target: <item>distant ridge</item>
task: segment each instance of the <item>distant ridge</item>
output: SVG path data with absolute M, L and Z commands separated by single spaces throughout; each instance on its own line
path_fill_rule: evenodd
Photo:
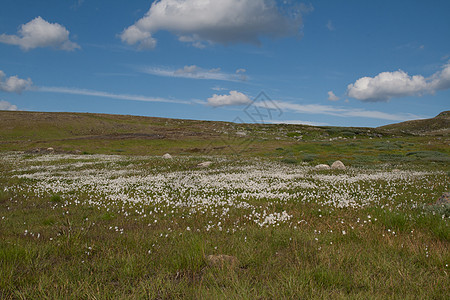
M 391 132 L 399 132 L 411 134 L 416 135 L 446 135 L 450 134 L 450 111 L 443 111 L 434 118 L 418 120 L 407 121 L 399 123 L 382 126 L 377 128 Z

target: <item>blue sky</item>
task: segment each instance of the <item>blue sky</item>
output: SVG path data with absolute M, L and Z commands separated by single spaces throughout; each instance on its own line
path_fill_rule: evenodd
M 9 110 L 87 112 L 138 115 L 174 118 L 227 121 L 350 126 L 378 126 L 406 120 L 430 117 L 450 108 L 450 1 L 336 1 L 204 0 L 117 1 L 91 0 L 3 0 L 0 12 L 0 109 Z M 258 112 L 260 118 L 252 118 Z

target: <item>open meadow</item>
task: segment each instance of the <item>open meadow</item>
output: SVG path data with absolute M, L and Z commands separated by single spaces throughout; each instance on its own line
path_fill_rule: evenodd
M 35 134 L 27 136 L 26 124 L 2 126 L 0 150 L 0 299 L 110 299 L 114 298 L 151 299 L 299 299 L 303 298 L 332 299 L 447 299 L 450 292 L 450 253 L 449 204 L 436 204 L 436 200 L 450 189 L 450 155 L 448 135 L 421 136 L 370 129 L 312 127 L 288 125 L 235 125 L 228 123 L 195 123 L 193 134 L 181 134 L 174 127 L 184 128 L 176 120 L 156 121 L 138 130 L 132 126 L 139 123 L 126 118 L 127 127 L 118 121 L 105 121 L 105 116 L 93 116 L 104 124 L 102 132 L 90 133 L 68 123 L 54 132 L 38 130 L 43 123 L 38 123 Z M 344 161 L 345 170 L 319 170 L 315 165 L 330 164 L 336 160 Z M 122 137 L 110 134 L 118 128 L 125 128 Z M 162 158 L 165 152 L 170 152 L 173 158 Z M 151 126 L 163 126 L 167 131 L 155 129 Z

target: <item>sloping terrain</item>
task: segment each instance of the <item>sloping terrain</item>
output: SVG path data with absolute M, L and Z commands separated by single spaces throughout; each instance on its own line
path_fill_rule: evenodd
M 383 135 L 383 131 L 369 128 L 318 127 L 303 125 L 271 124 L 239 124 L 227 122 L 186 120 L 133 116 L 83 113 L 22 112 L 18 111 L 0 111 L 0 150 L 13 150 L 28 151 L 33 149 L 51 147 L 60 151 L 71 152 L 80 152 L 110 153 L 112 149 L 118 150 L 133 149 L 129 154 L 152 154 L 152 150 L 165 151 L 159 147 L 163 144 L 173 151 L 180 152 L 207 152 L 212 142 L 215 147 L 226 147 L 232 145 L 240 145 L 256 140 L 260 144 L 272 144 L 268 148 L 302 140 L 328 140 L 332 138 L 351 138 L 355 136 L 378 137 Z M 143 149 L 138 149 L 131 144 L 142 145 L 149 152 L 142 153 Z
M 422 135 L 412 134 L 404 128 L 412 129 L 414 124 L 430 124 L 427 128 L 437 128 L 448 121 L 448 112 L 442 114 L 435 119 L 414 121 L 406 126 L 402 123 L 381 128 L 336 127 L 281 124 L 242 124 L 226 122 L 170 119 L 150 117 L 81 113 L 69 113 L 0 111 L 0 151 L 23 151 L 30 154 L 58 153 L 79 154 L 161 155 L 168 153 L 175 155 L 241 155 L 249 157 L 265 157 L 293 164 L 304 162 L 312 164 L 326 163 L 330 164 L 339 159 L 347 165 L 359 166 L 376 165 L 382 163 L 398 164 L 411 163 L 427 164 L 432 163 L 447 164 L 450 160 L 449 137 L 441 130 L 439 135 Z
M 420 120 L 415 120 L 398 123 L 379 127 L 379 129 L 386 130 L 390 132 L 400 132 L 417 135 L 440 135 L 442 136 L 449 135 L 450 131 L 450 111 L 445 111 L 440 113 L 440 114 L 433 118 Z

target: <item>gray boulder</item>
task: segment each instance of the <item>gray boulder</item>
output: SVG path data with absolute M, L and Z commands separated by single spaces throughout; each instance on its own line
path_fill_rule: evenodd
M 317 164 L 314 168 L 317 170 L 329 170 L 330 168 L 330 166 L 326 164 L 319 164 L 318 166 Z
M 346 167 L 342 162 L 338 160 L 339 161 L 335 161 L 331 166 L 331 169 L 341 170 L 345 170 L 346 168 Z
M 163 155 L 162 158 L 167 159 L 172 159 L 172 156 L 169 154 L 167 153 Z

